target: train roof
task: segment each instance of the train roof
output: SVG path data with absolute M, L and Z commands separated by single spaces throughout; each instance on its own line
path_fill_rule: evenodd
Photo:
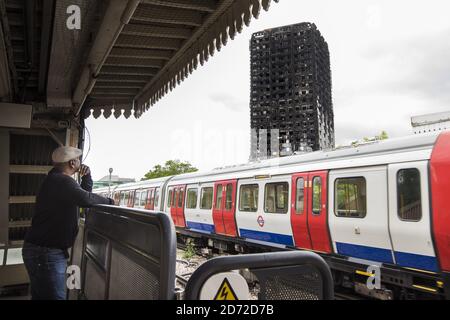
M 163 177 L 149 180 L 145 180 L 137 182 L 133 182 L 117 185 L 111 186 L 110 190 L 112 192 L 124 190 L 129 190 L 132 186 L 134 190 L 135 189 L 154 187 L 159 186 L 163 184 L 169 179 L 173 177 L 174 176 L 166 176 L 168 177 Z M 100 187 L 102 188 L 98 188 L 94 189 L 95 193 L 106 192 L 110 191 L 108 187 Z
M 430 160 L 432 150 L 439 134 L 431 133 L 421 135 L 415 135 L 371 142 L 330 150 L 324 150 L 278 158 L 255 161 L 244 164 L 220 168 L 208 171 L 190 173 L 119 185 L 111 191 L 116 191 L 143 188 L 162 185 L 168 180 L 170 185 L 197 183 L 203 183 L 222 180 L 250 178 L 259 175 L 263 176 L 268 175 L 272 176 L 287 174 L 294 171 L 301 172 L 320 170 L 367 166 L 406 161 Z M 101 192 L 99 188 L 95 192 Z
M 328 169 L 375 165 L 386 163 L 429 159 L 431 154 L 432 149 L 437 139 L 438 134 L 430 133 L 431 134 L 416 135 L 377 141 L 341 148 L 330 150 L 324 150 L 278 158 L 256 161 L 245 164 L 221 168 L 206 172 L 199 172 L 191 173 L 175 176 L 170 180 L 170 185 L 179 184 L 193 180 L 200 182 L 206 182 L 212 180 L 211 177 L 214 176 L 214 180 L 224 180 L 238 178 L 252 177 L 256 175 L 277 175 L 286 174 L 292 172 L 292 167 L 302 167 L 302 171 L 308 171 Z

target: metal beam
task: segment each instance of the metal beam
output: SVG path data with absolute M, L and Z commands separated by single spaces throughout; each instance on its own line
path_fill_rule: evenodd
M 110 0 L 108 7 L 90 52 L 85 66 L 82 71 L 80 79 L 75 89 L 72 101 L 75 108 L 75 114 L 78 116 L 85 101 L 95 85 L 96 79 L 100 72 L 104 63 L 125 25 L 128 24 L 132 16 L 138 7 L 140 0 L 131 0 L 127 1 L 119 0 Z
M 149 5 L 139 6 L 132 18 L 132 22 L 142 22 L 161 23 L 183 25 L 188 26 L 197 27 L 203 24 L 202 13 L 190 10 L 161 8 L 161 7 Z
M 116 47 L 134 48 L 149 49 L 177 50 L 181 47 L 183 41 L 176 39 L 169 39 L 150 37 L 145 37 L 133 36 L 121 35 L 118 39 L 116 43 Z
M 26 33 L 25 31 L 27 43 L 26 41 L 27 51 L 27 64 L 31 70 L 34 66 L 34 13 L 35 1 L 33 0 L 26 0 L 25 4 L 26 24 Z
M 95 88 L 92 92 L 93 97 L 94 96 L 105 95 L 112 96 L 110 95 L 119 96 L 134 96 L 139 90 L 140 89 L 126 88 Z
M 4 100 L 5 101 L 12 101 L 12 91 L 10 74 L 8 58 L 8 55 L 4 41 L 3 28 L 0 22 L 0 101 Z
M 97 89 L 103 89 L 118 88 L 137 89 L 141 89 L 144 84 L 137 83 L 121 82 L 101 82 L 97 81 L 97 83 L 95 87 L 95 91 Z
M 117 48 L 113 48 L 109 56 L 110 58 L 115 57 L 133 58 L 140 59 L 156 59 L 169 60 L 173 55 L 173 50 L 161 50 L 141 49 L 137 49 Z
M 2 66 L 0 73 L 9 74 L 6 76 L 2 76 L 5 78 L 1 81 L 5 81 L 9 83 L 9 88 L 5 89 L 5 90 L 9 91 L 9 98 L 7 95 L 6 99 L 10 102 L 15 94 L 18 86 L 17 73 L 14 63 L 13 49 L 10 38 L 10 31 L 8 18 L 6 13 L 5 0 L 0 0 L 0 36 L 2 40 L 0 42 L 0 51 L 5 52 L 6 56 L 5 60 L 3 60 L 7 62 Z M 11 76 L 13 81 L 6 79 Z
M 102 75 L 122 75 L 147 76 L 151 76 L 155 75 L 158 71 L 158 69 L 154 68 L 131 67 L 115 67 L 107 66 L 102 69 Z
M 131 67 L 147 67 L 160 68 L 164 65 L 164 61 L 163 60 L 155 59 L 149 59 L 117 58 L 111 58 L 111 57 L 106 60 L 104 66 L 110 66 Z
M 121 34 L 123 35 L 140 36 L 147 36 L 168 38 L 183 39 L 187 39 L 191 37 L 192 31 L 186 28 L 168 27 L 155 26 L 141 25 L 128 24 L 124 28 Z
M 145 4 L 150 4 L 160 6 L 170 7 L 174 8 L 187 9 L 195 10 L 199 11 L 212 12 L 217 8 L 217 1 L 211 0 L 143 0 L 142 2 Z
M 40 54 L 39 75 L 38 90 L 39 94 L 44 94 L 47 81 L 48 66 L 49 58 L 49 54 L 51 39 L 51 32 L 53 24 L 54 0 L 47 0 L 43 1 L 42 28 L 41 35 Z
M 48 174 L 48 172 L 54 167 L 50 166 L 43 166 L 23 165 L 10 165 L 10 169 L 9 171 L 10 173 L 31 174 Z
M 143 84 L 147 83 L 150 79 L 149 77 L 137 75 L 117 75 L 111 74 L 107 75 L 103 74 L 97 78 L 97 83 L 110 82 L 117 82 L 122 83 L 120 82 L 127 83 L 143 83 Z

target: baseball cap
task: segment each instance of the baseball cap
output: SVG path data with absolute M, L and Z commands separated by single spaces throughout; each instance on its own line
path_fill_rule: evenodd
M 77 158 L 81 156 L 83 151 L 77 148 L 67 146 L 63 146 L 54 150 L 52 154 L 52 158 L 53 162 L 58 163 L 64 163 Z

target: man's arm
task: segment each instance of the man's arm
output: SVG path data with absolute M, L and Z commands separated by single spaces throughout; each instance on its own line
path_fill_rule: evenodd
M 93 188 L 93 181 L 91 177 L 91 176 L 90 172 L 89 174 L 82 176 L 81 181 L 81 188 L 88 192 L 92 192 Z
M 101 204 L 106 204 L 110 205 L 114 204 L 113 199 L 107 198 L 87 191 L 82 188 L 74 179 L 70 178 L 71 179 L 67 179 L 67 188 L 68 196 L 71 200 L 73 204 L 77 206 L 86 208 L 94 205 Z

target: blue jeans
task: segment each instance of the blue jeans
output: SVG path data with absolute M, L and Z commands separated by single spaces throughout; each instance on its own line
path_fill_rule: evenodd
M 32 300 L 66 300 L 66 281 L 67 255 L 64 250 L 42 247 L 29 243 L 25 242 L 22 253 L 23 258 L 30 280 Z

